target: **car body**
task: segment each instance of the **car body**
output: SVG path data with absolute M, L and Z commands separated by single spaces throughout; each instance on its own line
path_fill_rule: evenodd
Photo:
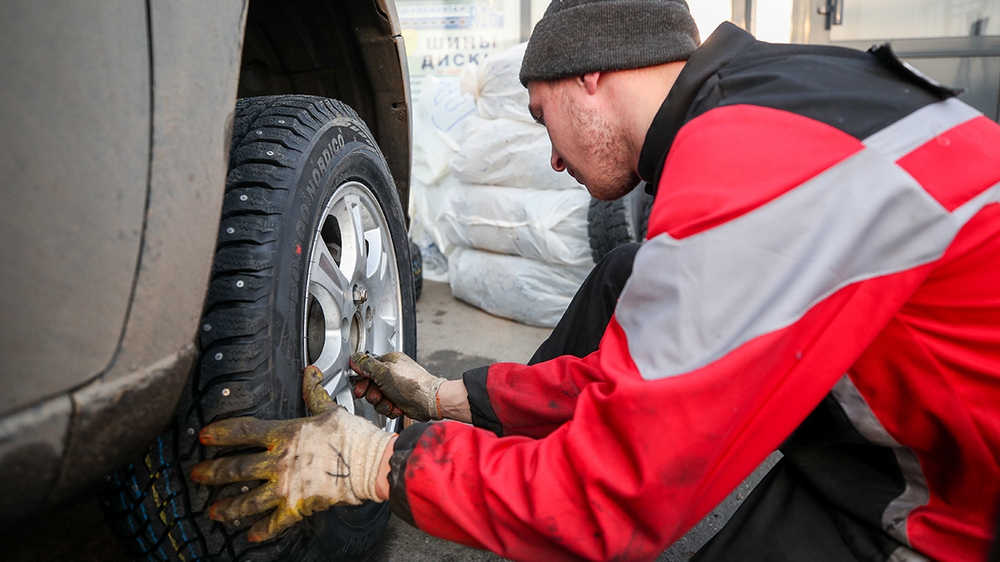
M 69 498 L 104 474 L 138 455 L 168 424 L 197 355 L 196 340 L 216 244 L 236 97 L 291 93 L 313 94 L 340 99 L 354 108 L 368 124 L 389 165 L 404 210 L 407 202 L 411 142 L 406 58 L 393 0 L 187 0 L 167 2 L 13 0 L 0 6 L 0 133 L 7 148 L 0 157 L 4 196 L 0 216 L 0 385 L 0 519 L 20 518 Z

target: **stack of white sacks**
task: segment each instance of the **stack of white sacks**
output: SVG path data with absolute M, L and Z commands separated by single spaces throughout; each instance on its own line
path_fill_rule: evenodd
M 454 296 L 493 314 L 537 326 L 554 326 L 593 265 L 587 234 L 587 213 L 590 197 L 585 189 L 566 173 L 556 173 L 549 165 L 551 147 L 544 128 L 534 122 L 527 110 L 528 92 L 519 84 L 518 75 L 525 44 L 491 56 L 483 65 L 468 67 L 459 79 L 426 78 L 414 111 L 414 164 L 410 198 L 411 238 L 422 250 L 424 278 L 436 281 L 449 281 Z

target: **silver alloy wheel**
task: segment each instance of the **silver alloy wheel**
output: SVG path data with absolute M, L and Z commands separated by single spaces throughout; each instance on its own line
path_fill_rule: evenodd
M 339 186 L 326 206 L 311 245 L 307 283 L 308 299 L 304 321 L 304 357 L 324 373 L 324 386 L 337 403 L 354 413 L 363 416 L 385 430 L 393 431 L 396 422 L 379 414 L 363 399 L 355 400 L 351 391 L 348 360 L 353 351 L 364 351 L 379 355 L 403 350 L 402 319 L 402 302 L 396 256 L 387 222 L 373 193 L 363 184 L 352 181 Z

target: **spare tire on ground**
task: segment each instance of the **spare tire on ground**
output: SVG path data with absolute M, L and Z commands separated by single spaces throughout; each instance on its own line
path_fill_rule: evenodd
M 216 254 L 199 335 L 201 358 L 191 377 L 172 424 L 143 457 L 108 476 L 100 506 L 129 556 L 144 560 L 298 561 L 303 560 L 351 561 L 364 559 L 374 547 L 390 516 L 387 503 L 335 507 L 302 521 L 276 540 L 250 545 L 245 533 L 256 517 L 228 526 L 207 519 L 210 504 L 255 484 L 207 487 L 188 481 L 191 467 L 199 461 L 236 452 L 201 446 L 196 437 L 204 425 L 228 417 L 250 415 L 265 419 L 286 419 L 307 415 L 301 395 L 301 372 L 307 364 L 315 364 L 324 372 L 324 385 L 338 403 L 391 432 L 397 423 L 377 414 L 364 400 L 353 400 L 346 373 L 348 356 L 356 349 L 381 354 L 398 349 L 415 358 L 416 335 L 413 274 L 402 208 L 388 168 L 367 127 L 352 109 L 337 101 L 310 96 L 289 95 L 242 99 L 237 104 L 227 183 Z
M 594 263 L 598 263 L 610 251 L 620 245 L 632 242 L 642 242 L 646 235 L 648 220 L 653 200 L 653 196 L 645 192 L 646 183 L 642 182 L 630 192 L 621 198 L 610 201 L 591 199 L 588 215 L 588 235 Z

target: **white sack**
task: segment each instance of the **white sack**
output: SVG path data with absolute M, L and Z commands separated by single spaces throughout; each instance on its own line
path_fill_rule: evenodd
M 452 244 L 504 254 L 520 256 L 549 263 L 579 266 L 593 266 L 587 230 L 587 215 L 591 197 L 585 190 L 536 190 L 507 187 L 462 185 L 449 193 L 442 206 L 438 226 Z
M 448 264 L 447 257 L 437 243 L 433 235 L 434 229 L 425 227 L 418 217 L 412 217 L 409 233 L 409 239 L 419 248 L 422 262 L 422 278 L 432 281 L 444 283 L 448 282 Z
M 540 189 L 585 189 L 569 173 L 553 171 L 550 164 L 551 145 L 544 126 L 506 118 L 488 119 L 475 117 L 466 119 L 467 125 L 461 147 L 451 160 L 450 167 L 452 174 L 463 182 Z
M 409 237 L 420 249 L 423 260 L 423 277 L 429 280 L 443 282 L 448 280 L 447 254 L 451 248 L 451 244 L 436 223 L 443 201 L 458 182 L 449 172 L 449 162 L 458 151 L 471 118 L 479 118 L 472 96 L 462 93 L 457 79 L 444 79 L 427 75 L 420 95 L 413 106 L 413 155 L 408 212 L 411 220 Z
M 473 95 L 480 116 L 490 119 L 505 117 L 534 123 L 528 111 L 528 91 L 519 81 L 520 67 L 527 43 L 522 43 L 513 47 L 491 55 L 480 65 L 468 65 L 460 76 L 463 91 Z
M 421 94 L 414 105 L 413 116 L 413 164 L 412 175 L 425 184 L 430 184 L 438 180 L 448 172 L 448 165 L 453 156 L 457 153 L 464 138 L 470 117 L 478 117 L 475 103 L 470 95 L 462 93 L 457 79 L 444 79 L 430 75 L 425 77 Z
M 576 267 L 553 265 L 515 256 L 502 255 L 467 248 L 457 247 L 449 257 L 450 284 L 453 296 L 492 314 L 535 326 L 554 327 L 568 306 L 573 296 L 593 266 Z
M 448 268 L 446 258 L 453 246 L 441 228 L 438 218 L 445 202 L 454 190 L 461 189 L 458 181 L 452 174 L 446 174 L 438 180 L 429 184 L 424 183 L 414 174 L 411 178 L 409 205 L 409 211 L 411 222 L 409 237 L 419 248 L 424 259 L 424 278 L 439 282 L 448 282 Z

